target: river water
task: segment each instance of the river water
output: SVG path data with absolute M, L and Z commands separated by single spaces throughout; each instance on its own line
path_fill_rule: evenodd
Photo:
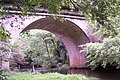
M 81 74 L 86 76 L 90 78 L 90 80 L 120 80 L 120 69 L 118 70 L 98 70 L 92 71 L 88 69 L 70 69 L 69 72 L 71 74 Z

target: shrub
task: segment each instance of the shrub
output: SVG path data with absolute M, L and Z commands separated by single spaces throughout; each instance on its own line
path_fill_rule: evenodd
M 0 80 L 10 80 L 8 78 L 11 74 L 9 70 L 1 68 L 0 71 Z
M 90 43 L 87 44 L 87 65 L 92 69 L 94 69 L 100 66 L 102 66 L 104 68 L 108 68 L 113 67 L 118 69 L 119 67 L 120 69 L 120 41 L 119 37 L 114 37 L 116 38 L 105 38 L 102 42 Z

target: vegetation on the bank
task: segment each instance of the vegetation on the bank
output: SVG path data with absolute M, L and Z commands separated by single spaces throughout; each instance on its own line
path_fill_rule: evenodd
M 14 67 L 20 65 L 26 65 L 26 61 L 27 63 L 27 65 L 42 67 L 51 68 L 62 67 L 62 65 L 67 64 L 69 64 L 68 55 L 67 56 L 67 51 L 63 43 L 53 34 L 47 31 L 39 30 L 31 30 L 29 31 L 21 34 L 21 35 L 17 41 L 16 41 L 14 46 L 16 45 L 13 50 L 16 52 L 13 56 L 12 60 L 10 62 L 11 67 L 14 66 Z
M 24 72 L 22 73 L 15 73 L 15 74 L 10 76 L 10 77 L 7 78 L 10 80 L 88 80 L 88 78 L 82 75 L 74 75 L 76 74 L 72 75 L 69 74 L 65 75 L 57 73 L 47 73 L 43 74 L 39 73 L 30 73 Z
M 8 39 L 10 39 L 10 35 L 8 33 L 1 24 L 0 26 L 0 80 L 6 80 L 6 77 L 9 75 L 5 73 L 9 72 L 8 71 L 4 69 L 1 68 L 3 63 L 6 61 L 9 61 L 11 52 L 11 48 L 9 44 Z
M 112 68 L 116 69 L 115 68 L 117 69 L 120 68 L 120 38 L 118 37 L 114 37 L 116 38 L 105 38 L 102 42 L 90 43 L 87 45 L 87 57 L 86 55 L 87 59 L 87 64 L 90 68 L 91 66 L 91 69 L 94 69 L 101 66 L 101 67 L 109 69 L 114 69 Z
M 0 80 L 9 80 L 8 77 L 11 76 L 11 72 L 10 71 L 6 69 L 0 68 Z

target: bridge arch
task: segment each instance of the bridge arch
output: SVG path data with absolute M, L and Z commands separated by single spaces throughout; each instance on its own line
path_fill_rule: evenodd
M 22 32 L 32 29 L 41 29 L 49 31 L 55 34 L 64 44 L 68 52 L 70 63 L 70 67 L 72 68 L 76 68 L 85 67 L 85 56 L 84 56 L 81 54 L 80 54 L 78 46 L 82 44 L 84 44 L 90 42 L 89 38 L 87 36 L 83 30 L 74 23 L 68 20 L 63 21 L 65 22 L 60 21 L 60 18 L 54 19 L 50 17 L 45 17 L 47 18 L 42 18 L 35 21 L 30 24 L 24 28 L 21 32 Z

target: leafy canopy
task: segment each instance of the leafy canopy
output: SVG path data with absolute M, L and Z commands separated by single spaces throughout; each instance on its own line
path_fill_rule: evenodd
M 86 16 L 86 17 L 89 21 L 90 22 L 93 24 L 93 29 L 104 36 L 104 37 L 108 37 L 110 36 L 114 37 L 114 36 L 118 35 L 118 34 L 120 30 L 120 1 L 118 0 L 78 0 L 74 1 L 76 0 L 71 0 L 72 3 L 77 7 L 78 7 L 79 11 Z
M 76 11 L 85 16 L 89 21 L 90 22 L 94 25 L 93 26 L 92 28 L 96 31 L 101 34 L 105 37 L 109 37 L 110 36 L 114 37 L 114 36 L 118 35 L 118 34 L 120 30 L 120 0 L 16 0 L 10 1 L 2 0 L 1 9 L 1 10 L 5 10 L 9 12 L 9 11 L 11 8 L 11 7 L 7 8 L 4 4 L 8 4 L 12 5 L 12 8 L 14 10 L 21 10 L 21 11 L 26 13 L 29 12 L 39 12 L 41 8 L 42 10 L 47 9 L 49 13 L 58 14 L 62 12 L 67 9 L 69 11 Z

